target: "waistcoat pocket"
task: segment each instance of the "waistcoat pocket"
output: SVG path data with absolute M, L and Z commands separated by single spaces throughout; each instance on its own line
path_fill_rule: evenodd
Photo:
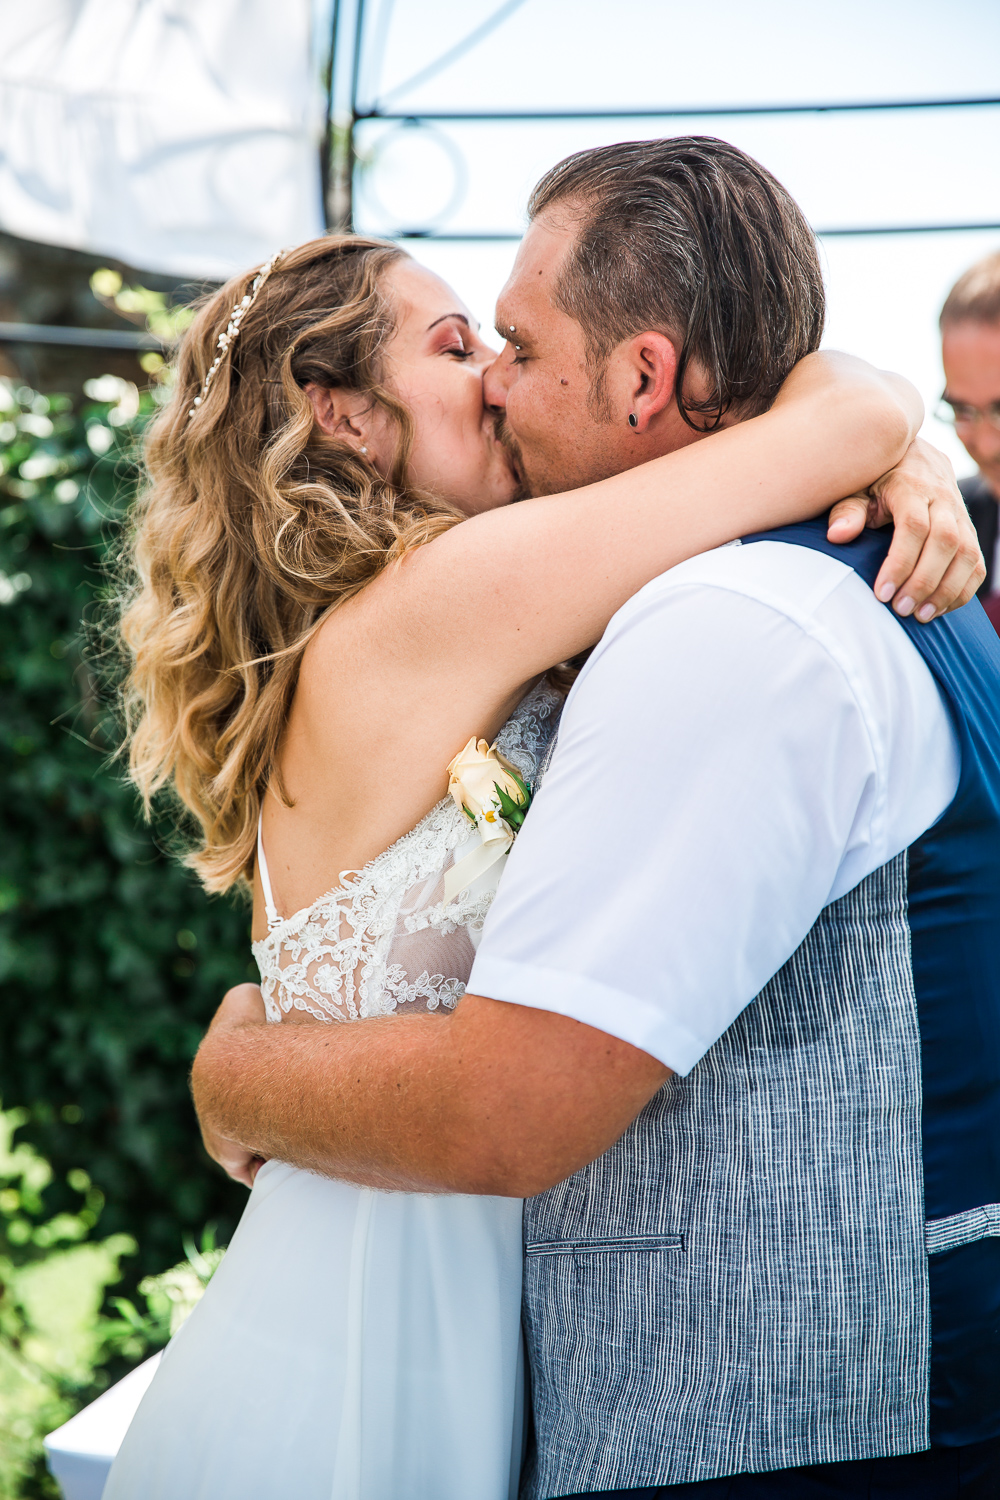
M 674 1251 L 683 1252 L 684 1248 L 683 1234 L 663 1234 L 617 1237 L 587 1237 L 571 1239 L 528 1241 L 524 1248 L 526 1256 L 540 1256 Z

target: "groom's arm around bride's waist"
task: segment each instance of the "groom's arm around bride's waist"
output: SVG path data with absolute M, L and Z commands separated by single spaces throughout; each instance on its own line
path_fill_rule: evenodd
M 329 1029 L 230 1025 L 225 1006 L 199 1053 L 192 1076 L 199 1112 L 210 1127 L 255 1152 L 350 1180 L 395 1188 L 529 1195 L 548 1187 L 608 1149 L 672 1072 L 688 1073 L 802 942 L 823 908 L 899 852 L 937 818 L 954 795 L 958 764 L 949 720 L 931 676 L 899 624 L 850 568 L 806 548 L 767 541 L 695 557 L 643 589 L 615 618 L 582 672 L 564 713 L 555 757 L 509 860 L 463 1000 L 452 1017 L 393 1015 Z
M 246 1022 L 238 992 L 230 992 L 200 1049 L 191 1075 L 198 1113 L 210 1130 L 265 1158 L 275 1157 L 326 1175 L 381 1188 L 523 1197 L 542 1191 L 604 1153 L 670 1074 L 657 1059 L 603 1032 L 550 1012 L 467 995 L 452 1015 L 389 1016 L 342 1026 L 289 1028 Z

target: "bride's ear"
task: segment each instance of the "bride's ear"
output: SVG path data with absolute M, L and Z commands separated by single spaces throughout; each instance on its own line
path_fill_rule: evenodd
M 357 391 L 325 387 L 310 381 L 303 388 L 312 405 L 315 422 L 324 432 L 350 444 L 361 452 L 367 452 L 371 422 L 372 405 Z

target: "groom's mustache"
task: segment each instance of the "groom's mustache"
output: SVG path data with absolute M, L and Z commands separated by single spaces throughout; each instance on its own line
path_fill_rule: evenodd
M 514 437 L 507 423 L 505 413 L 499 412 L 494 418 L 494 433 L 496 440 L 506 452 L 516 475 L 518 486 L 514 499 L 518 500 L 528 498 L 530 492 L 525 481 L 523 461 L 520 445 Z

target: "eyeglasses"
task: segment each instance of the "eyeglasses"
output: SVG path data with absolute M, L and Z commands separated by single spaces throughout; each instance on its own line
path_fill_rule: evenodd
M 981 408 L 965 402 L 955 401 L 945 396 L 938 403 L 935 413 L 938 420 L 960 427 L 973 425 L 981 419 L 996 431 L 1000 431 L 1000 400 L 993 401 Z

